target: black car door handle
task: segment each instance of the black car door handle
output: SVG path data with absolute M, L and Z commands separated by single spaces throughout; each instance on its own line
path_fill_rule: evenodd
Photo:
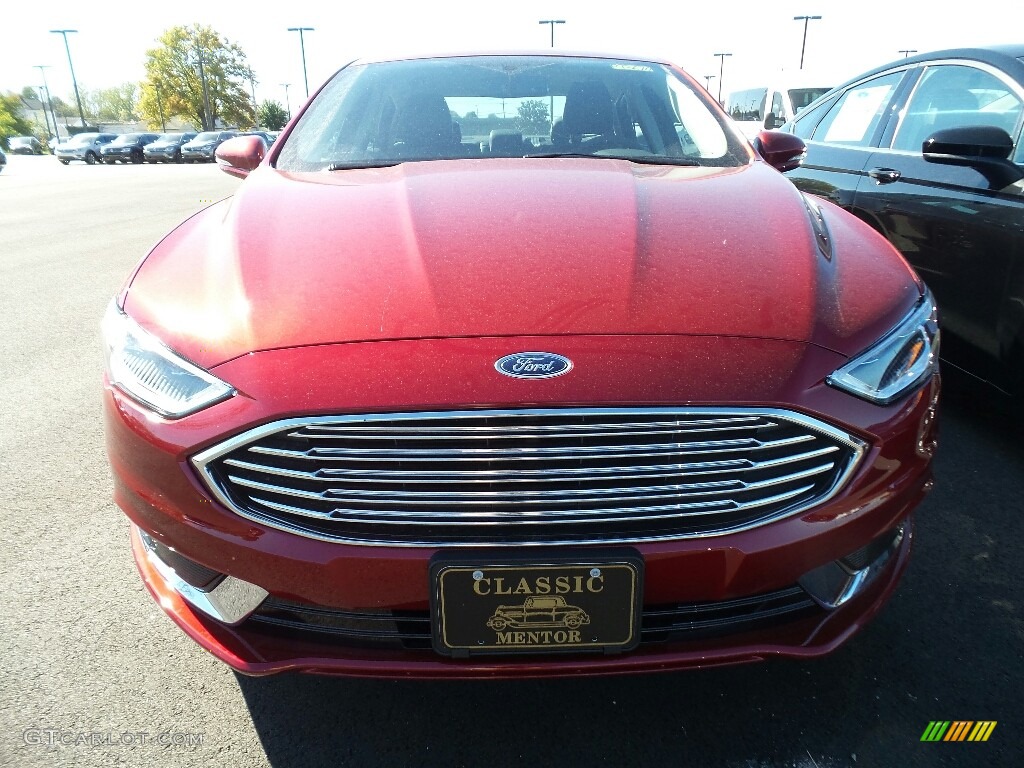
M 901 178 L 901 172 L 897 170 L 889 168 L 873 168 L 867 174 L 879 184 L 887 184 L 895 182 Z

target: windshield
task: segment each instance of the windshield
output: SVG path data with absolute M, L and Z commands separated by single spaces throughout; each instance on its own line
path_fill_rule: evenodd
M 29 137 L 12 137 L 9 141 L 9 146 L 24 145 L 28 145 L 32 143 L 33 139 Z
M 135 144 L 139 140 L 140 134 L 125 134 L 119 136 L 111 142 L 111 146 L 118 145 L 130 145 Z
M 217 140 L 221 134 L 218 132 L 202 132 L 192 141 L 199 142 L 211 142 Z
M 91 133 L 89 134 L 79 134 L 71 138 L 68 143 L 73 144 L 89 144 L 97 138 L 98 134 Z
M 744 149 L 711 111 L 705 89 L 689 84 L 662 64 L 608 59 L 532 56 L 487 56 L 386 62 L 351 66 L 341 71 L 315 99 L 293 129 L 275 163 L 284 170 L 309 171 L 395 164 L 408 161 L 493 157 L 590 156 L 685 165 L 735 165 L 748 162 Z

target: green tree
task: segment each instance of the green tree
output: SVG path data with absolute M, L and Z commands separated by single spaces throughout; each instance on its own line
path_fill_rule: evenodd
M 33 135 L 32 125 L 22 116 L 22 101 L 20 96 L 15 94 L 0 95 L 0 143 L 6 148 L 8 139 L 13 136 Z
M 548 104 L 540 99 L 530 99 L 522 102 L 518 108 L 518 114 L 514 122 L 516 130 L 525 135 L 548 134 L 549 124 L 548 118 L 549 114 Z
M 251 73 L 245 54 L 239 45 L 229 42 L 209 26 L 194 25 L 189 27 L 175 26 L 164 32 L 158 40 L 158 46 L 148 51 L 146 63 L 147 80 L 142 84 L 138 110 L 151 127 L 160 127 L 161 106 L 165 117 L 180 116 L 202 130 L 210 130 L 220 125 L 236 125 L 243 128 L 253 127 L 253 109 L 245 87 Z M 204 79 L 206 88 L 205 99 L 203 84 Z
M 126 82 L 119 86 L 91 91 L 87 91 L 82 94 L 86 112 L 95 116 L 98 120 L 113 122 L 134 122 L 139 119 L 138 108 L 139 87 L 134 83 Z
M 288 121 L 288 116 L 284 107 L 276 100 L 264 101 L 259 108 L 257 114 L 259 125 L 273 131 L 281 130 Z

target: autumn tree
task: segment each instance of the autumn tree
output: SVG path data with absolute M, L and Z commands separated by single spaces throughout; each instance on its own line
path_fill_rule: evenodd
M 138 110 L 138 101 L 139 87 L 134 83 L 126 82 L 119 86 L 83 92 L 82 96 L 86 111 L 95 116 L 98 120 L 110 122 L 134 122 L 139 119 Z
M 257 113 L 258 117 L 259 125 L 273 131 L 281 130 L 288 121 L 288 116 L 284 107 L 279 102 L 272 100 L 264 102 L 260 107 Z
M 21 97 L 15 94 L 7 95 L 0 95 L 0 143 L 6 148 L 8 139 L 13 136 L 19 136 L 32 135 L 33 131 L 31 124 L 21 116 L 22 104 Z
M 229 42 L 209 26 L 194 25 L 189 27 L 176 26 L 164 32 L 158 40 L 158 46 L 147 52 L 146 69 L 147 77 L 141 88 L 139 111 L 151 127 L 161 126 L 161 111 L 165 117 L 180 116 L 202 130 L 211 130 L 222 125 L 235 125 L 244 128 L 253 127 L 253 109 L 245 87 L 251 72 L 244 52 L 238 44 Z

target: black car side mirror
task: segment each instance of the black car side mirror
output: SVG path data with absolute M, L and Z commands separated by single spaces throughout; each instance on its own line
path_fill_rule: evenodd
M 922 143 L 922 151 L 926 158 L 930 155 L 955 156 L 966 158 L 981 158 L 1003 160 L 1008 159 L 1013 149 L 1013 141 L 1009 134 L 1001 128 L 990 126 L 963 126 L 936 131 Z
M 1013 142 L 1006 130 L 991 126 L 964 126 L 937 131 L 926 139 L 922 145 L 923 158 L 927 162 L 972 168 L 985 178 L 991 190 L 1004 190 L 1024 178 L 1024 170 L 1008 159 L 1013 149 Z

